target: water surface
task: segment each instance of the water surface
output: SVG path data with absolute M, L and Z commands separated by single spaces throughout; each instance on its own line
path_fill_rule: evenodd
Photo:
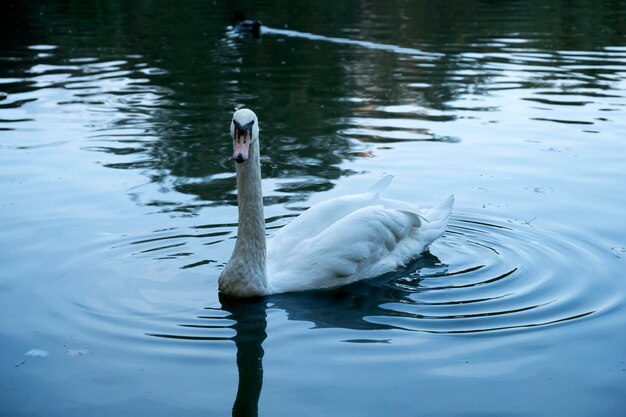
M 0 359 L 1 415 L 22 416 L 111 415 L 378 415 L 621 416 L 626 406 L 626 274 L 626 169 L 626 47 L 623 34 L 626 6 L 622 1 L 567 3 L 539 0 L 530 2 L 296 2 L 246 2 L 236 5 L 266 25 L 259 38 L 230 31 L 231 4 L 155 2 L 20 2 L 6 7 L 0 19 Z M 455 193 L 456 205 L 449 227 L 428 253 L 395 273 L 333 291 L 280 295 L 244 302 L 217 295 L 217 279 L 232 250 L 236 233 L 236 188 L 228 127 L 234 108 L 251 106 L 260 118 L 266 219 L 269 234 L 315 202 L 365 189 L 386 173 L 396 176 L 384 195 L 429 206 Z

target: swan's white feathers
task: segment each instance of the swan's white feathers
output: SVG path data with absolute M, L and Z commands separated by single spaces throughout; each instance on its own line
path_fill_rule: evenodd
M 346 284 L 368 277 L 375 266 L 381 262 L 392 265 L 396 262 L 389 263 L 387 257 L 397 249 L 400 242 L 411 234 L 412 229 L 420 224 L 413 222 L 418 218 L 399 211 L 386 209 L 381 205 L 363 207 L 350 213 L 331 224 L 314 236 L 305 237 L 300 235 L 301 239 L 298 244 L 291 246 L 280 245 L 278 235 L 268 243 L 268 279 L 271 292 L 291 291 L 293 287 L 300 287 L 308 281 L 307 288 L 326 288 Z
M 317 235 L 339 220 L 361 208 L 381 203 L 379 194 L 386 188 L 393 177 L 388 174 L 375 184 L 365 193 L 343 196 L 322 202 L 310 208 L 302 213 L 288 224 L 275 233 L 272 239 L 268 243 L 269 246 L 280 245 L 281 248 L 272 248 L 275 249 L 288 248 L 293 246 L 301 241 L 303 237 L 312 237 Z
M 336 198 L 314 206 L 277 232 L 267 243 L 267 264 L 268 290 L 272 293 L 335 287 L 392 271 L 414 259 L 426 249 L 431 242 L 442 234 L 447 222 L 453 201 L 452 196 L 438 207 L 420 212 L 415 208 L 403 202 L 379 198 L 378 193 L 384 189 L 392 177 L 387 176 L 366 193 Z M 384 187 L 373 192 L 372 190 L 384 180 Z

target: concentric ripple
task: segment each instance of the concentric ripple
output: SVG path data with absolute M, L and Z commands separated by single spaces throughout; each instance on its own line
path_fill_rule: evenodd
M 315 328 L 336 328 L 350 330 L 380 330 L 391 329 L 441 334 L 467 334 L 509 331 L 524 331 L 592 318 L 610 310 L 619 303 L 620 296 L 613 290 L 603 266 L 611 256 L 610 252 L 567 233 L 544 229 L 526 221 L 505 220 L 467 214 L 454 215 L 444 236 L 433 244 L 430 251 L 405 268 L 389 275 L 329 291 L 273 295 L 252 303 L 220 297 L 206 304 L 206 276 L 174 265 L 176 257 L 162 257 L 159 241 L 165 236 L 114 246 L 110 250 L 117 252 L 126 248 L 134 254 L 136 244 L 153 243 L 158 250 L 147 252 L 158 260 L 172 265 L 159 267 L 173 277 L 173 282 L 139 279 L 124 284 L 122 293 L 108 300 L 99 293 L 92 298 L 83 296 L 81 304 L 76 304 L 82 325 L 109 331 L 112 337 L 126 339 L 126 345 L 145 349 L 145 336 L 156 337 L 165 342 L 151 345 L 157 352 L 174 347 L 183 357 L 196 355 L 198 343 L 214 343 L 232 339 L 249 326 L 249 315 L 265 317 L 270 310 L 285 312 L 288 320 L 313 323 Z M 211 245 L 224 255 L 232 242 L 223 240 Z M 181 245 L 188 239 L 192 250 L 198 236 L 174 235 Z M 210 266 L 216 280 L 221 265 Z M 269 329 L 279 323 L 264 323 Z
M 381 306 L 388 314 L 368 317 L 368 321 L 406 329 L 435 333 L 474 333 L 542 327 L 584 318 L 606 311 L 615 303 L 610 291 L 597 291 L 598 287 L 607 286 L 609 282 L 603 282 L 601 270 L 606 251 L 569 236 L 543 231 L 526 222 L 505 222 L 468 215 L 454 217 L 444 238 L 435 243 L 431 250 L 440 259 L 431 265 L 424 265 L 404 276 L 393 279 L 389 284 L 402 294 Z

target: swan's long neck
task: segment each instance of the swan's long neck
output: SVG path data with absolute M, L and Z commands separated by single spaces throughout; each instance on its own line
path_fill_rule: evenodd
M 254 261 L 262 267 L 263 272 L 265 272 L 266 246 L 265 229 L 260 161 L 259 143 L 257 139 L 250 144 L 250 155 L 248 160 L 241 164 L 236 164 L 237 172 L 237 191 L 239 215 L 238 226 L 238 235 L 234 255 L 246 256 L 249 261 Z
M 239 216 L 237 241 L 229 263 L 220 276 L 219 284 L 220 290 L 231 295 L 244 296 L 267 295 L 266 260 L 266 245 L 260 161 L 259 139 L 250 142 L 249 159 L 243 163 L 236 164 L 237 176 L 237 192 Z

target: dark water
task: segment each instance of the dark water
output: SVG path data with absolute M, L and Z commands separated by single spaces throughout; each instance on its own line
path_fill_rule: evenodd
M 626 3 L 622 1 L 249 2 L 81 1 L 17 2 L 1 6 L 0 30 L 0 416 L 166 416 L 249 415 L 614 416 L 626 414 L 626 36 Z M 218 297 L 217 278 L 233 247 L 236 233 L 236 190 L 228 127 L 234 108 L 251 106 L 260 117 L 267 226 L 270 232 L 315 202 L 366 188 L 387 172 L 396 176 L 385 196 L 430 205 L 454 192 L 457 204 L 447 233 L 422 258 L 397 273 L 330 292 L 281 295 L 243 303 Z M 227 29 L 234 8 L 241 8 L 268 26 L 260 38 L 239 35 Z

